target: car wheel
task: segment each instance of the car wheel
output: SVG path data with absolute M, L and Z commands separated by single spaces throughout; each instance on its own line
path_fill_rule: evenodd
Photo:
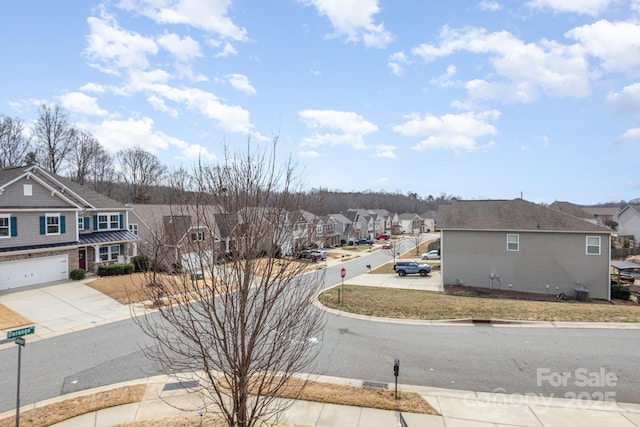
M 403 270 L 399 270 L 398 273 L 398 275 L 402 277 L 406 276 L 406 272 Z
M 420 272 L 420 276 L 424 277 L 427 276 L 428 272 L 425 270 L 421 270 Z

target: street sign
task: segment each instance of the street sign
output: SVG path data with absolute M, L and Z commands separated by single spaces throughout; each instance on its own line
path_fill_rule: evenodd
M 15 343 L 23 347 L 25 346 L 25 339 L 22 337 L 18 337 L 15 339 Z
M 33 334 L 35 331 L 35 326 L 31 326 L 23 328 L 7 332 L 7 339 L 15 338 L 20 337 L 26 335 Z
M 345 278 L 346 274 L 346 269 L 344 268 L 342 268 L 340 272 L 340 274 L 341 278 Z

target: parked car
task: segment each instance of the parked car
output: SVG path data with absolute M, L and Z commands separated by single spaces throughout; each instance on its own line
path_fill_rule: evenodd
M 312 250 L 310 254 L 311 257 L 315 258 L 315 260 L 326 260 L 327 256 L 327 252 L 325 250 L 319 249 L 314 249 L 316 250 Z
M 390 239 L 390 236 L 386 234 L 381 234 L 376 237 L 377 240 L 386 240 Z
M 393 247 L 393 243 L 388 241 L 383 244 L 382 249 L 392 249 Z
M 394 266 L 394 270 L 402 277 L 408 274 L 420 274 L 420 276 L 427 276 L 430 272 L 430 266 L 427 264 L 419 264 L 415 261 L 398 261 Z
M 373 243 L 373 241 L 368 239 L 360 239 L 355 242 L 356 245 L 372 245 Z
M 307 259 L 310 255 L 312 251 L 307 249 L 300 251 L 298 254 L 298 259 Z
M 422 260 L 439 260 L 440 258 L 440 251 L 438 250 L 432 250 L 430 251 L 422 254 L 421 257 Z

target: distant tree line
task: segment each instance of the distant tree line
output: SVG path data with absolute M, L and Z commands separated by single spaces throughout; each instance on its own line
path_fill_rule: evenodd
M 42 104 L 37 108 L 37 118 L 29 125 L 19 118 L 13 118 L 0 114 L 0 169 L 36 164 L 52 172 L 65 177 L 123 203 L 140 203 L 159 204 L 174 203 L 178 200 L 184 203 L 202 202 L 203 195 L 195 192 L 197 180 L 193 172 L 181 167 L 172 169 L 161 163 L 158 157 L 139 146 L 124 149 L 112 154 L 106 150 L 92 133 L 78 128 L 69 122 L 67 114 L 61 106 Z M 318 215 L 344 212 L 349 208 L 384 209 L 392 213 L 424 213 L 437 210 L 440 205 L 449 204 L 460 197 L 445 194 L 421 196 L 411 191 L 405 194 L 379 191 L 345 192 L 323 188 L 318 188 L 301 195 L 309 206 L 314 205 Z M 597 205 L 624 207 L 628 202 L 622 201 Z M 640 203 L 640 199 L 634 199 L 630 203 Z M 318 207 L 317 200 L 322 200 L 322 204 Z

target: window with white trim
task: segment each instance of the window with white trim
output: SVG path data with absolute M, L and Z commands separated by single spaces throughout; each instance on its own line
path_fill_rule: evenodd
M 104 246 L 100 247 L 99 253 L 99 257 L 101 261 L 117 260 L 120 253 L 120 245 L 111 245 L 109 246 Z
M 84 217 L 80 217 L 79 215 L 78 220 L 78 230 L 84 230 Z
M 136 235 L 137 237 L 138 233 L 138 224 L 134 223 L 131 223 L 127 226 L 129 227 L 129 231 Z
M 519 251 L 519 235 L 517 234 L 507 234 L 507 251 Z
M 600 255 L 601 251 L 601 240 L 600 236 L 587 236 L 586 239 L 586 254 L 591 255 Z
M 120 228 L 120 215 L 118 214 L 108 213 L 110 214 L 98 214 L 98 230 L 116 230 Z
M 199 232 L 192 233 L 192 240 L 195 241 L 204 241 L 205 235 L 206 234 L 202 231 L 197 231 Z
M 60 234 L 60 214 L 46 214 L 46 235 L 55 235 Z
M 1 215 L 0 218 L 0 238 L 8 238 L 11 236 L 10 223 L 10 215 Z

